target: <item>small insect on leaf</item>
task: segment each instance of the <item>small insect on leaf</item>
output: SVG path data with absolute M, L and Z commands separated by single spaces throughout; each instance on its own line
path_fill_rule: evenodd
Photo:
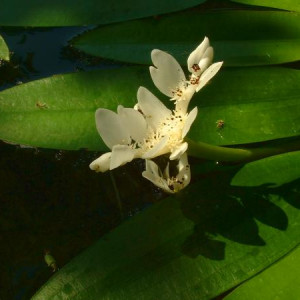
M 37 102 L 36 103 L 36 107 L 40 109 L 47 109 L 48 107 L 46 103 L 43 103 L 39 101 Z
M 223 129 L 225 125 L 225 121 L 223 120 L 217 120 L 216 122 L 218 130 L 219 129 Z

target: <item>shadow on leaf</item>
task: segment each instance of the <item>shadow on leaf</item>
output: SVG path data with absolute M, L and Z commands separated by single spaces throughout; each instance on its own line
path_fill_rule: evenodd
M 224 259 L 225 255 L 226 242 L 224 242 L 224 238 L 241 244 L 256 246 L 263 246 L 266 244 L 263 238 L 259 233 L 257 221 L 279 230 L 286 230 L 288 225 L 288 218 L 285 212 L 276 203 L 284 199 L 291 205 L 300 209 L 299 185 L 299 180 L 294 181 L 278 187 L 273 187 L 269 184 L 265 184 L 257 187 L 233 187 L 228 183 L 238 168 L 234 168 L 233 172 L 229 172 L 217 174 L 202 179 L 185 191 L 178 195 L 182 212 L 186 217 L 194 222 L 194 227 L 193 234 L 186 238 L 181 247 L 182 252 L 189 257 L 194 258 L 201 255 L 210 259 L 219 260 Z

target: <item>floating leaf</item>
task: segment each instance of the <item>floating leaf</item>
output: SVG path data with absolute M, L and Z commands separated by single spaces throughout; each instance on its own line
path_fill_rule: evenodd
M 246 164 L 234 177 L 231 184 L 237 186 L 259 186 L 264 184 L 268 184 L 273 186 L 277 186 L 282 184 L 296 179 L 300 177 L 300 151 L 295 152 L 287 153 L 270 157 L 260 160 Z M 286 174 L 285 175 L 284 181 L 282 181 L 283 177 L 282 173 Z
M 296 70 L 283 69 L 277 68 L 246 68 L 237 70 L 233 69 L 226 71 L 221 69 L 216 77 L 212 80 L 211 84 L 200 91 L 196 97 L 192 101 L 192 105 L 196 105 L 200 108 L 196 124 L 192 126 L 189 137 L 197 141 L 201 141 L 213 144 L 223 145 L 249 143 L 299 135 L 300 127 L 299 121 L 300 111 L 300 88 L 298 83 L 300 79 L 300 72 Z M 219 121 L 223 121 L 224 125 L 220 128 L 218 126 Z
M 140 85 L 148 87 L 152 91 L 156 90 L 151 83 L 147 67 L 125 67 L 120 69 L 104 70 L 55 76 L 35 81 L 5 90 L 0 93 L 0 138 L 10 142 L 40 147 L 64 149 L 72 149 L 87 148 L 93 150 L 106 150 L 95 128 L 94 111 L 100 107 L 116 110 L 119 104 L 132 108 L 136 101 L 136 92 Z M 221 70 L 210 85 L 201 90 L 194 98 L 191 105 L 199 105 L 199 114 L 188 136 L 194 140 L 223 145 L 249 143 L 300 135 L 300 130 L 299 113 L 300 115 L 299 87 L 300 71 L 280 68 L 246 68 L 244 69 Z M 217 122 L 221 118 L 224 122 L 224 126 L 218 129 Z
M 245 4 L 252 5 L 269 7 L 274 8 L 283 9 L 291 11 L 295 11 L 300 12 L 300 4 L 298 0 L 283 0 L 285 1 L 279 0 L 231 0 L 231 1 L 240 3 Z
M 181 10 L 192 7 L 204 2 L 206 0 L 188 0 L 184 1 L 178 0 L 168 1 L 150 0 L 141 1 L 135 0 L 126 0 L 128 1 L 116 0 L 105 1 L 93 0 L 87 1 L 81 0 L 77 0 L 75 5 L 73 0 L 46 0 L 42 3 L 38 0 L 25 1 L 19 0 L 2 0 L 0 14 L 0 25 L 5 26 L 71 26 L 97 24 L 104 24 L 139 18 Z
M 53 276 L 37 293 L 31 300 L 70 299 L 108 299 L 112 300 L 129 299 L 173 299 L 177 300 L 194 299 L 209 299 L 233 287 L 264 269 L 284 255 L 300 242 L 299 232 L 300 228 L 300 197 L 299 180 L 276 188 L 229 187 L 230 173 L 220 173 L 216 172 L 211 177 L 207 176 L 196 184 L 192 185 L 177 195 L 164 200 L 124 223 L 73 260 Z
M 180 63 L 185 65 L 188 55 L 200 42 L 206 35 L 210 39 L 215 51 L 216 61 L 223 60 L 226 66 L 242 66 L 275 64 L 299 60 L 300 56 L 300 15 L 294 13 L 270 11 L 221 11 L 212 13 L 193 11 L 166 16 L 156 19 L 137 20 L 103 27 L 89 31 L 74 39 L 72 43 L 76 48 L 89 54 L 127 62 L 151 64 L 149 52 L 155 48 L 170 52 L 178 59 Z
M 5 42 L 1 35 L 0 36 L 0 59 L 9 60 L 9 50 L 6 43 Z
M 223 300 L 241 300 L 239 299 L 248 300 L 258 299 L 271 300 L 278 299 L 283 300 L 300 299 L 300 293 L 299 280 L 300 272 L 299 268 L 300 262 L 300 247 L 298 247 L 278 262 L 263 272 L 247 282 L 243 284 L 226 297 Z
M 71 149 L 87 148 L 92 149 L 107 149 L 96 130 L 94 114 L 97 108 L 102 107 L 115 110 L 119 104 L 133 106 L 136 101 L 136 93 L 138 86 L 137 78 L 140 78 L 140 83 L 144 83 L 143 78 L 150 77 L 145 75 L 145 70 L 139 69 L 124 68 L 122 69 L 87 72 L 55 76 L 35 81 L 8 89 L 0 93 L 0 110 L 1 114 L 0 121 L 0 139 L 23 144 L 48 148 Z

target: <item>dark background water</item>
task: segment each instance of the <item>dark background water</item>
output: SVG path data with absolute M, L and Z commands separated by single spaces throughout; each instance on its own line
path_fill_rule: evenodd
M 161 198 L 163 194 L 140 176 L 144 161 L 139 160 L 109 173 L 97 174 L 91 171 L 87 165 L 100 154 L 84 151 L 66 151 L 30 148 L 0 142 L 0 285 L 0 300 L 12 300 L 29 299 L 38 288 L 49 279 L 52 274 L 51 270 L 44 261 L 44 250 L 49 249 L 61 267 L 103 235 L 117 226 L 123 221 L 139 212 Z M 112 68 L 118 66 L 112 62 L 84 55 L 73 50 L 67 43 L 69 39 L 89 28 L 77 27 L 47 29 L 41 28 L 30 29 L 18 28 L 0 28 L 0 33 L 6 41 L 11 52 L 11 59 L 9 63 L 3 62 L 0 68 L 0 90 L 30 81 L 60 73 L 75 72 L 99 68 Z

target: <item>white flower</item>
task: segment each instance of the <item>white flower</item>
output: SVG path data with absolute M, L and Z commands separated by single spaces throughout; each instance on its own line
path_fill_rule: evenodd
M 193 95 L 206 85 L 211 78 L 217 73 L 224 62 L 219 62 L 212 64 L 213 56 L 213 48 L 209 45 L 209 40 L 206 36 L 201 44 L 190 54 L 187 61 L 188 69 L 191 73 L 188 81 L 181 67 L 174 57 L 167 53 L 158 49 L 154 49 L 151 54 L 153 64 L 150 68 L 150 73 L 153 81 L 157 88 L 164 94 L 171 98 L 171 100 L 175 100 L 177 106 L 177 110 L 181 109 L 186 112 L 188 104 Z M 185 103 L 181 103 L 183 100 Z
M 219 70 L 224 62 L 212 63 L 213 57 L 213 48 L 209 45 L 209 40 L 205 37 L 201 44 L 189 55 L 187 63 L 190 74 L 187 79 L 181 67 L 174 57 L 167 53 L 156 49 L 152 51 L 151 55 L 154 66 L 150 66 L 150 72 L 153 82 L 160 91 L 176 102 L 174 110 L 168 109 L 160 100 L 144 87 L 139 88 L 137 94 L 138 103 L 132 108 L 125 108 L 119 104 L 116 113 L 106 109 L 98 109 L 95 116 L 97 129 L 105 144 L 112 150 L 102 155 L 90 164 L 90 168 L 98 172 L 103 172 L 114 169 L 131 161 L 136 158 L 146 159 L 146 169 L 141 175 L 168 193 L 175 193 L 182 189 L 189 184 L 191 176 L 187 155 L 188 144 L 184 140 L 192 124 L 196 118 L 198 111 L 196 107 L 188 113 L 188 106 L 192 96 L 208 83 L 208 82 Z M 170 174 L 169 162 L 163 173 L 152 159 L 169 153 L 169 159 L 178 161 L 176 175 Z
M 131 108 L 124 108 L 123 106 L 119 105 L 117 110 L 118 114 L 107 109 L 98 109 L 95 114 L 96 122 L 96 126 L 99 133 L 104 142 L 112 151 L 104 154 L 90 164 L 90 168 L 98 172 L 103 172 L 114 169 L 131 161 L 137 156 L 136 143 L 141 143 L 146 135 L 147 129 L 146 121 L 142 114 Z
M 143 177 L 149 180 L 154 184 L 162 189 L 166 192 L 171 193 L 175 193 L 179 191 L 188 185 L 191 179 L 190 166 L 189 166 L 186 152 L 180 158 L 178 162 L 177 169 L 178 173 L 174 176 L 170 176 L 169 163 L 163 172 L 160 170 L 156 163 L 151 160 L 146 160 L 146 170 L 142 174 Z
M 197 115 L 197 106 L 189 114 L 174 110 L 174 111 L 169 110 L 163 103 L 144 87 L 140 87 L 137 94 L 138 102 L 134 109 L 118 106 L 118 114 L 106 109 L 98 109 L 95 116 L 97 129 L 104 142 L 112 151 L 104 154 L 90 164 L 91 169 L 99 172 L 103 172 L 114 169 L 131 161 L 135 158 L 151 159 L 164 154 L 170 153 L 170 159 L 173 160 L 178 158 L 187 150 L 188 146 L 184 139 Z
M 172 160 L 176 159 L 180 156 L 187 150 L 188 146 L 184 139 L 196 117 L 198 111 L 196 106 L 190 113 L 175 110 L 173 111 L 169 110 L 163 103 L 144 87 L 140 87 L 137 95 L 138 101 L 137 108 L 143 115 L 148 125 L 147 135 L 145 137 L 143 145 L 141 145 L 141 156 L 139 157 L 150 159 L 167 153 L 171 153 L 170 158 Z

